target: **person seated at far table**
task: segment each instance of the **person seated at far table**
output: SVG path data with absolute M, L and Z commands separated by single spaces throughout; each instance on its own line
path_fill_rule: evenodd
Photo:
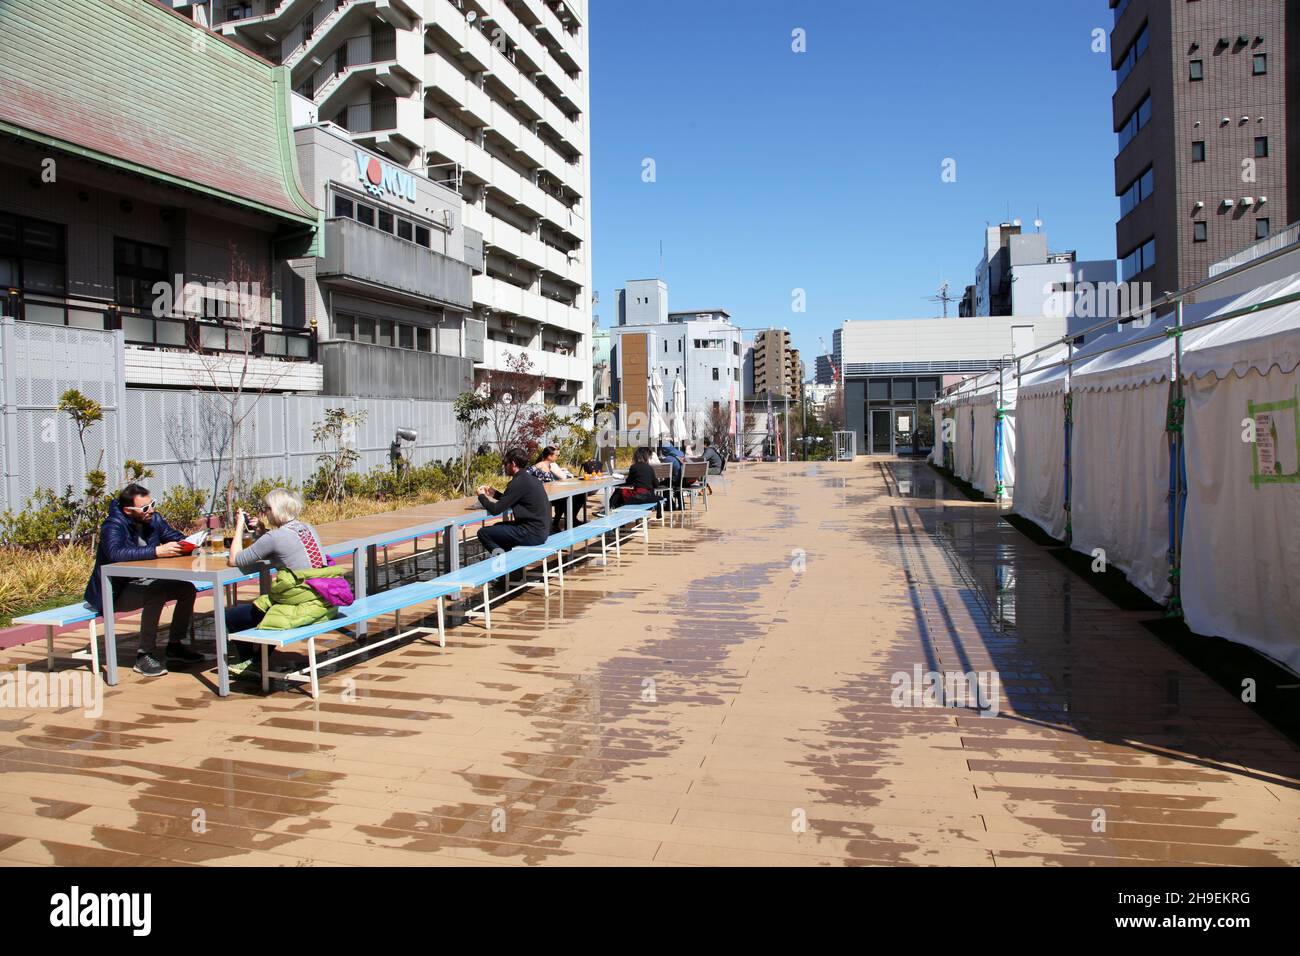
M 611 508 L 617 508 L 627 504 L 659 504 L 659 499 L 655 490 L 657 482 L 655 473 L 650 463 L 651 449 L 647 447 L 638 447 L 633 454 L 633 462 L 628 471 L 624 483 L 614 489 L 611 499 Z
M 326 556 L 314 528 L 299 519 L 304 507 L 301 498 L 285 489 L 275 488 L 266 494 L 257 515 L 251 518 L 241 508 L 238 512 L 227 560 L 228 565 L 250 574 L 263 562 L 278 570 L 270 591 L 250 603 L 227 608 L 225 617 L 227 632 L 231 634 L 253 628 L 285 630 L 308 625 L 335 615 L 335 608 L 352 603 L 353 596 L 343 568 L 332 564 Z M 238 676 L 253 666 L 259 646 L 233 640 L 230 645 L 235 659 L 229 671 Z M 246 528 L 260 529 L 264 523 L 267 528 L 249 547 L 241 546 Z
M 701 457 L 708 465 L 708 474 L 713 475 L 721 474 L 725 467 L 725 462 L 722 456 L 712 445 L 710 437 L 703 437 L 703 451 Z M 706 492 L 711 494 L 713 490 L 706 485 Z
M 495 524 L 481 526 L 476 536 L 488 555 L 498 551 L 507 552 L 515 547 L 542 545 L 548 536 L 547 516 L 550 511 L 550 502 L 542 483 L 530 469 L 526 453 L 520 448 L 511 448 L 504 457 L 504 467 L 510 481 L 504 494 L 485 484 L 477 488 L 479 504 L 491 515 L 499 515 L 508 510 L 513 510 L 513 520 L 504 520 Z
M 575 476 L 558 463 L 558 450 L 556 446 L 546 446 L 540 451 L 538 459 L 530 469 L 542 482 L 572 480 Z M 563 529 L 566 513 L 566 505 L 563 499 L 552 502 L 553 514 L 551 528 L 553 534 Z M 585 493 L 573 496 L 573 513 L 575 517 L 575 525 L 583 523 L 577 516 L 585 506 L 587 497 Z
M 157 512 L 153 498 L 147 488 L 137 483 L 129 483 L 111 503 L 101 529 L 94 567 L 84 593 L 85 602 L 99 614 L 104 614 L 100 568 L 107 564 L 176 557 L 182 555 L 183 534 L 175 529 Z M 114 613 L 142 609 L 139 645 L 133 670 L 146 677 L 164 676 L 168 669 L 158 658 L 156 647 L 158 627 L 163 606 L 174 601 L 165 658 L 170 663 L 191 665 L 211 658 L 182 644 L 182 640 L 189 632 L 196 595 L 194 584 L 184 581 L 118 577 L 110 577 Z

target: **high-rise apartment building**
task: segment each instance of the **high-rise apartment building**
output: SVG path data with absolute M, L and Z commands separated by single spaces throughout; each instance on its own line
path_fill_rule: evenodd
M 1286 226 L 1300 210 L 1294 196 L 1300 180 L 1293 169 L 1300 156 L 1298 113 L 1300 108 L 1296 90 L 1300 58 L 1300 1 L 1279 0 L 1109 0 L 1115 16 L 1110 49 L 1117 87 L 1112 102 L 1117 144 L 1115 184 L 1120 203 L 1116 237 L 1122 280 L 1151 283 L 1153 296 L 1204 280 L 1211 264 Z
M 484 355 L 477 374 L 500 368 L 522 352 L 550 382 L 545 398 L 563 405 L 590 399 L 592 387 L 590 272 L 587 0 L 213 0 L 208 4 L 185 4 L 194 17 L 290 71 L 291 88 L 314 103 L 321 121 L 337 123 L 355 142 L 453 189 L 463 197 L 464 226 L 483 235 L 484 266 L 472 279 L 473 315 L 485 323 Z
M 797 349 L 791 348 L 789 331 L 782 329 L 768 329 L 756 332 L 753 344 L 752 379 L 748 397 L 755 399 L 764 399 L 769 395 L 774 399 L 790 399 L 793 403 L 799 400 L 802 383 L 802 366 Z

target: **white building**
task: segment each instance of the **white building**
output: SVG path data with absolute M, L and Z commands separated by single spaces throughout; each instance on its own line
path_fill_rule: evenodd
M 313 101 L 321 121 L 337 123 L 359 144 L 446 183 L 464 198 L 464 226 L 483 236 L 484 266 L 472 279 L 474 317 L 486 321 L 486 342 L 477 377 L 523 351 L 537 370 L 558 383 L 545 397 L 561 404 L 591 400 L 591 349 L 587 0 L 232 0 L 188 6 L 197 20 L 205 16 L 215 29 L 289 70 L 292 89 Z
M 670 415 L 677 410 L 672 403 L 676 384 L 679 378 L 685 387 L 683 414 L 688 424 L 705 420 L 716 410 L 727 411 L 733 394 L 738 405 L 743 399 L 741 330 L 731 322 L 730 315 L 724 308 L 670 312 L 667 306 L 667 284 L 659 279 L 630 280 L 617 293 L 618 324 L 611 329 L 611 366 L 614 376 L 614 400 L 618 406 L 621 426 L 627 428 L 630 414 L 648 412 L 649 389 L 657 376 L 664 398 L 664 412 Z

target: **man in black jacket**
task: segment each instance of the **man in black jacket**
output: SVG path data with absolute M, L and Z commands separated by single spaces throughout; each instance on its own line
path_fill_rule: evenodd
M 127 485 L 111 503 L 101 531 L 95 566 L 84 593 L 85 602 L 99 613 L 103 613 L 100 569 L 105 564 L 173 557 L 182 554 L 183 535 L 171 527 L 156 509 L 148 489 L 136 482 Z M 167 674 L 166 667 L 156 657 L 157 630 L 162 609 L 168 603 L 174 601 L 166 658 L 168 662 L 187 665 L 205 661 L 205 656 L 180 643 L 189 630 L 196 594 L 193 584 L 182 581 L 116 577 L 111 578 L 115 613 L 142 609 L 139 646 L 134 671 L 149 677 Z
M 511 479 L 504 494 L 486 485 L 478 487 L 479 503 L 490 515 L 498 515 L 507 510 L 513 510 L 513 519 L 481 527 L 476 535 L 488 554 L 498 550 L 508 551 L 515 547 L 542 545 L 548 537 L 551 507 L 543 483 L 528 471 L 528 457 L 521 448 L 513 448 L 505 454 L 504 468 Z

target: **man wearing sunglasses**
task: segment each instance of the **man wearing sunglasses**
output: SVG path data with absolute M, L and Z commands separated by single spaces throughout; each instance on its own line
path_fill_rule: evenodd
M 110 502 L 108 515 L 102 527 L 95 565 L 84 594 L 86 602 L 98 612 L 103 613 L 100 569 L 105 564 L 180 556 L 183 535 L 171 527 L 155 509 L 155 504 L 147 488 L 131 482 Z M 165 659 L 169 663 L 188 666 L 210 658 L 183 645 L 181 641 L 189 631 L 196 594 L 193 584 L 181 581 L 112 577 L 114 611 L 142 610 L 139 647 L 134 671 L 148 677 L 160 676 L 168 672 L 156 653 L 157 631 L 162 610 L 167 603 L 174 602 Z

